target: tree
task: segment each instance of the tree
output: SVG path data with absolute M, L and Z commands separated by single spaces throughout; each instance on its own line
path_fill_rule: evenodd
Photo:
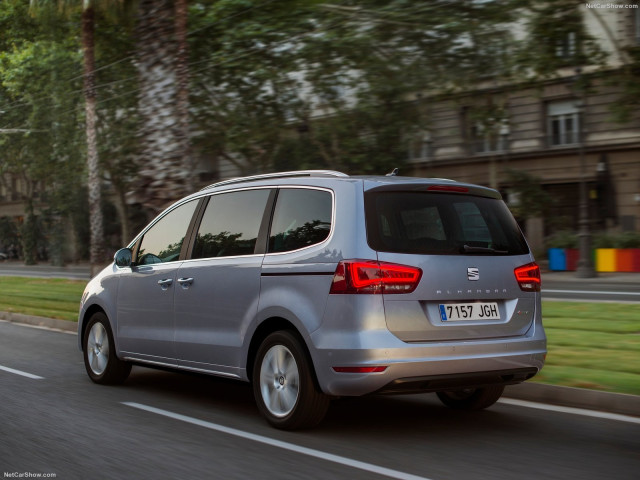
M 81 39 L 83 54 L 83 68 L 86 131 L 89 215 L 90 227 L 90 252 L 91 274 L 95 275 L 105 260 L 104 243 L 104 221 L 101 206 L 101 188 L 96 129 L 97 118 L 96 107 L 94 34 L 95 13 L 94 8 L 95 0 L 34 0 L 30 0 L 32 11 L 36 13 L 39 9 L 51 7 L 54 2 L 62 11 L 70 12 L 75 8 L 81 8 Z M 103 5 L 109 0 L 102 0 Z
M 9 35 L 0 39 L 0 97 L 4 106 L 2 118 L 6 125 L 21 126 L 16 134 L 0 135 L 0 173 L 21 182 L 25 212 L 22 234 L 23 251 L 26 263 L 36 261 L 35 246 L 44 251 L 43 241 L 48 232 L 40 230 L 35 242 L 35 225 L 42 229 L 49 223 L 38 216 L 54 215 L 63 209 L 63 196 L 77 187 L 78 173 L 83 170 L 78 164 L 80 150 L 77 135 L 76 96 L 72 93 L 79 86 L 77 81 L 63 81 L 77 75 L 80 64 L 74 37 L 65 23 L 44 20 L 36 22 L 27 15 L 25 2 L 3 2 L 0 6 L 0 28 Z
M 186 40 L 186 3 L 182 0 L 177 1 L 177 13 L 174 0 L 139 0 L 135 30 L 136 48 L 136 63 L 140 87 L 138 102 L 138 110 L 141 121 L 139 131 L 140 158 L 139 181 L 131 195 L 131 201 L 140 203 L 152 213 L 156 213 L 173 201 L 189 192 L 192 185 L 193 168 L 189 159 L 188 106 L 188 76 Z
M 201 1 L 194 17 L 196 41 L 191 44 L 195 53 L 192 85 L 199 145 L 207 154 L 225 159 L 243 173 L 268 170 L 278 166 L 346 169 L 351 172 L 385 172 L 403 164 L 412 132 L 428 130 L 431 120 L 419 97 L 459 93 L 473 89 L 481 82 L 499 85 L 516 75 L 507 52 L 513 40 L 507 23 L 519 17 L 518 8 L 531 2 L 517 0 L 496 2 L 461 1 L 453 9 L 450 1 L 414 2 L 403 0 L 370 0 L 337 4 L 310 2 Z
M 552 198 L 542 187 L 540 179 L 526 172 L 522 171 L 509 169 L 506 176 L 506 182 L 508 186 L 510 197 L 509 206 L 515 217 L 520 221 L 524 221 L 530 218 L 541 217 L 545 215 L 552 204 Z

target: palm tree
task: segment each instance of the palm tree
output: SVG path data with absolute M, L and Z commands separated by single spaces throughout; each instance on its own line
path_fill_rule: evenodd
M 152 215 L 171 202 L 191 191 L 193 187 L 193 168 L 190 161 L 188 107 L 188 76 L 186 34 L 187 0 L 139 0 L 137 20 L 135 29 L 136 41 L 136 65 L 138 72 L 140 91 L 138 103 L 138 111 L 142 119 L 140 129 L 140 180 L 130 199 L 145 206 Z
M 97 118 L 96 109 L 95 66 L 94 41 L 94 31 L 95 19 L 94 4 L 96 0 L 30 0 L 31 12 L 36 13 L 43 9 L 57 6 L 64 13 L 71 13 L 73 9 L 81 7 L 82 11 L 81 20 L 81 37 L 83 53 L 85 110 L 86 128 L 88 184 L 88 195 L 90 226 L 90 252 L 91 276 L 95 275 L 105 260 L 104 231 L 104 223 L 101 205 L 101 184 L 100 180 L 96 130 L 96 124 Z M 121 3 L 116 0 L 102 0 L 103 3 Z

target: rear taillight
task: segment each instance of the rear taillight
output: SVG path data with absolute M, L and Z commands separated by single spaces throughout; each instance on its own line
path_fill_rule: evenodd
M 416 267 L 374 261 L 360 260 L 347 260 L 339 262 L 336 269 L 330 292 L 332 294 L 390 294 L 409 293 L 415 290 L 421 278 L 422 270 Z
M 541 275 L 539 266 L 534 262 L 522 266 L 515 269 L 514 272 L 520 288 L 524 291 L 539 292 L 541 288 Z

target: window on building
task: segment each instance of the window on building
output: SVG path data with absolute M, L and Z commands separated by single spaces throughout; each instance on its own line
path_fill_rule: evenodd
M 410 137 L 408 147 L 408 158 L 409 162 L 415 162 L 426 161 L 432 157 L 432 142 L 431 133 L 428 131 L 422 131 Z
M 547 104 L 547 133 L 549 141 L 549 145 L 554 146 L 575 144 L 579 142 L 580 126 L 580 115 L 576 100 L 568 100 L 566 101 L 554 102 Z
M 577 35 L 575 31 L 564 32 L 555 39 L 555 56 L 559 58 L 566 59 L 571 59 L 576 56 L 577 48 Z
M 471 129 L 471 136 L 473 152 L 478 153 L 503 152 L 507 150 L 508 136 L 508 123 L 501 121 L 496 121 L 491 118 L 488 122 L 482 123 L 476 123 Z

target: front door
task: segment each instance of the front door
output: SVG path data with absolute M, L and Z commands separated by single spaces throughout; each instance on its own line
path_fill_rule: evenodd
M 120 351 L 123 356 L 156 363 L 175 364 L 174 333 L 174 296 L 176 289 L 177 270 L 181 264 L 181 252 L 189 226 L 199 200 L 193 200 L 176 207 L 151 224 L 140 240 L 134 265 L 129 268 L 122 269 L 119 283 L 117 305 L 117 327 Z

